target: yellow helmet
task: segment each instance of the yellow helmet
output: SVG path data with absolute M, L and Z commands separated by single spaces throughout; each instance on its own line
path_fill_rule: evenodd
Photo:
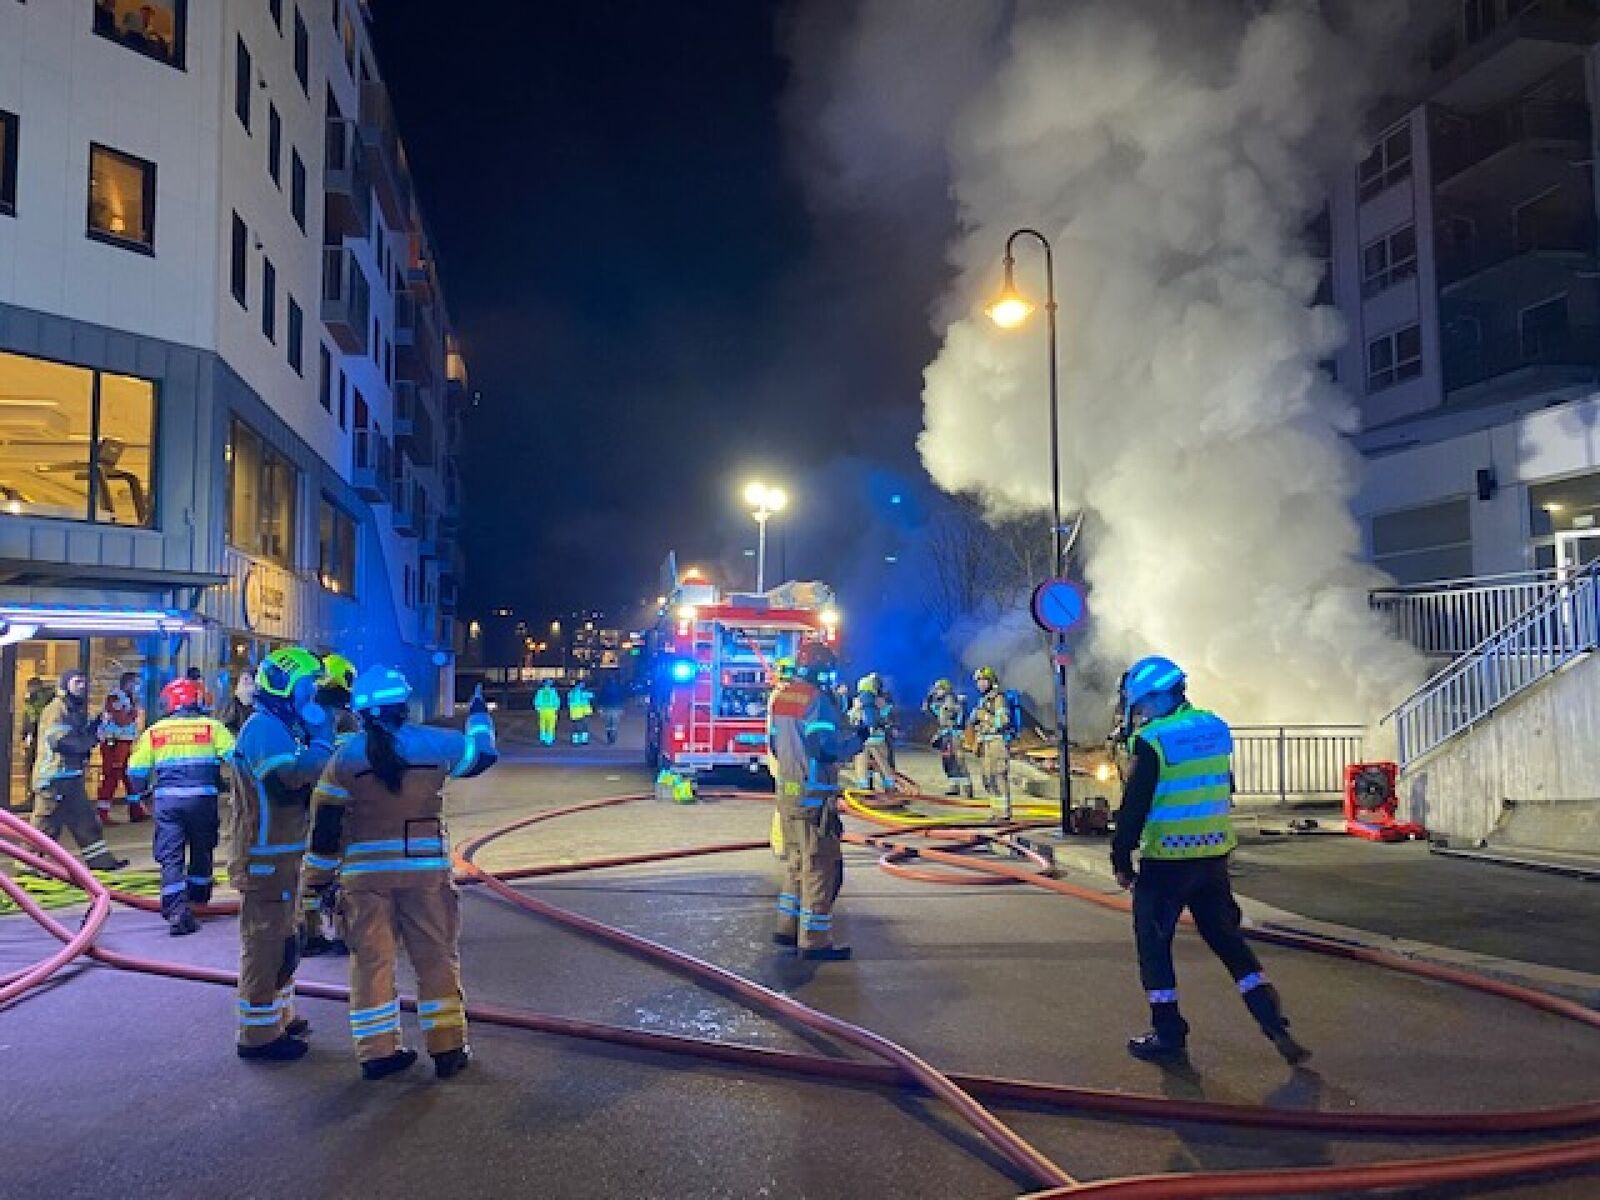
M 258 689 L 270 696 L 287 699 L 293 695 L 296 686 L 303 678 L 318 679 L 323 675 L 323 662 L 310 651 L 302 647 L 285 647 L 274 651 L 263 660 L 255 675 Z
M 865 694 L 876 694 L 879 690 L 879 680 L 876 673 L 871 673 L 861 678 L 857 685 L 857 692 Z
M 982 666 L 975 671 L 973 677 L 974 681 L 987 680 L 990 684 L 998 685 L 999 681 L 998 675 L 994 668 L 987 666 Z
M 794 659 L 789 657 L 783 657 L 776 660 L 774 667 L 774 674 L 777 681 L 786 682 L 794 678 L 796 671 L 796 663 Z
M 321 662 L 325 684 L 348 692 L 352 691 L 357 677 L 356 667 L 350 660 L 337 653 L 331 653 L 323 656 Z

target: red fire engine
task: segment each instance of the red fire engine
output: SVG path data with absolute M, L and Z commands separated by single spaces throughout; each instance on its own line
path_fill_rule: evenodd
M 808 640 L 836 641 L 839 619 L 830 588 L 820 583 L 787 583 L 762 594 L 721 594 L 715 586 L 691 572 L 674 588 L 652 637 L 652 678 L 647 735 L 647 758 L 652 767 L 666 766 L 696 771 L 733 766 L 757 771 L 766 769 L 766 717 L 777 661 L 794 657 L 801 643 Z

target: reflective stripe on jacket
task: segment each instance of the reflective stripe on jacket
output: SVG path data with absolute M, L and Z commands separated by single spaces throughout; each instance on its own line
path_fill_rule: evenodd
M 134 746 L 127 768 L 130 779 L 141 790 L 148 786 L 160 797 L 215 796 L 219 794 L 225 760 L 234 750 L 235 738 L 225 726 L 212 718 L 196 715 L 176 715 L 161 719 L 142 733 Z
M 1185 705 L 1174 713 L 1144 726 L 1136 736 L 1155 750 L 1161 768 L 1151 808 L 1141 839 L 1140 850 L 1143 859 L 1193 859 L 1219 857 L 1230 853 L 1237 845 L 1229 814 L 1232 791 L 1231 765 L 1232 739 L 1228 725 L 1212 713 Z

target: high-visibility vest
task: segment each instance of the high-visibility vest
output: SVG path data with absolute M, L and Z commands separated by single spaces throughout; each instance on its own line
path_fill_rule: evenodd
M 1151 809 L 1143 830 L 1140 847 L 1143 859 L 1174 860 L 1220 857 L 1231 852 L 1238 845 L 1229 816 L 1232 789 L 1231 766 L 1232 738 L 1228 725 L 1212 713 L 1185 705 L 1173 714 L 1148 724 L 1136 734 L 1157 753 L 1161 769 Z

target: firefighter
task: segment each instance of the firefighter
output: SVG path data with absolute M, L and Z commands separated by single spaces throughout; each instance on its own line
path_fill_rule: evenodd
M 972 797 L 972 786 L 967 765 L 964 741 L 964 730 L 967 716 L 965 702 L 949 678 L 935 681 L 924 702 L 923 709 L 934 722 L 935 732 L 932 744 L 940 753 L 946 780 L 945 795 Z
M 121 673 L 117 687 L 107 693 L 99 720 L 101 775 L 97 793 L 97 815 L 103 826 L 110 823 L 112 803 L 120 786 L 128 798 L 129 823 L 138 823 L 149 819 L 149 812 L 136 794 L 139 789 L 129 785 L 127 766 L 133 748 L 140 735 L 139 674 L 129 671 Z
M 32 825 L 56 841 L 64 829 L 70 831 L 87 866 L 97 870 L 115 870 L 129 865 L 109 850 L 102 825 L 87 794 L 85 776 L 88 760 L 98 742 L 97 730 L 88 713 L 88 676 L 76 667 L 62 673 L 56 695 L 49 701 L 39 716 L 33 783 L 35 802 Z
M 627 694 L 617 671 L 607 671 L 598 690 L 596 702 L 602 716 L 605 736 L 608 745 L 614 745 L 618 740 L 621 722 L 626 706 Z
M 837 809 L 840 764 L 859 752 L 863 738 L 840 729 L 842 715 L 830 689 L 837 662 L 831 649 L 822 642 L 806 642 L 797 652 L 795 677 L 777 690 L 769 706 L 768 737 L 770 754 L 777 768 L 777 810 L 781 820 L 786 882 L 778 898 L 778 926 L 772 941 L 783 947 L 797 946 L 803 959 L 842 960 L 851 957 L 851 949 L 834 941 L 833 907 L 843 882 L 842 825 Z
M 411 688 L 404 675 L 391 668 L 371 667 L 357 678 L 352 701 L 364 728 L 339 746 L 314 792 L 304 879 L 307 899 L 337 913 L 350 947 L 350 1022 L 363 1078 L 377 1080 L 411 1067 L 418 1053 L 402 1045 L 396 978 L 397 955 L 402 944 L 416 974 L 419 1023 L 438 1078 L 447 1078 L 466 1068 L 470 1060 L 459 960 L 460 905 L 452 874 L 441 789 L 447 779 L 477 776 L 497 761 L 494 729 L 480 686 L 470 701 L 465 733 L 408 723 Z
M 593 711 L 593 695 L 585 686 L 581 679 L 574 682 L 567 695 L 568 714 L 571 724 L 571 741 L 573 745 L 587 745 L 590 741 L 589 721 Z
M 336 652 L 322 656 L 323 681 L 316 694 L 316 701 L 330 712 L 336 743 L 360 730 L 360 721 L 352 710 L 351 699 L 357 671 L 352 661 Z
M 848 714 L 849 723 L 866 731 L 861 751 L 856 760 L 856 774 L 859 785 L 869 791 L 881 790 L 888 793 L 894 790 L 893 775 L 889 760 L 888 742 L 889 712 L 881 697 L 881 680 L 875 672 L 859 680 Z
M 145 730 L 135 744 L 127 764 L 131 782 L 143 795 L 152 796 L 156 819 L 152 853 L 161 870 L 161 912 L 173 936 L 188 935 L 200 929 L 189 905 L 208 903 L 213 887 L 213 858 L 219 836 L 219 794 L 224 764 L 235 747 L 235 737 L 222 723 L 204 715 L 205 695 L 203 685 L 183 677 L 168 683 L 160 694 L 166 715 Z
M 312 790 L 332 754 L 334 737 L 329 714 L 315 700 L 323 665 L 315 654 L 299 646 L 274 650 L 258 668 L 255 711 L 242 728 L 233 754 L 228 869 L 231 883 L 241 893 L 238 1054 L 241 1058 L 291 1060 L 306 1053 L 307 1023 L 293 1012 L 293 983 L 302 933 L 296 907 L 301 857 L 306 845 L 308 807 Z
M 998 822 L 1010 822 L 1012 814 L 1009 741 L 1014 733 L 1010 704 L 1001 686 L 997 671 L 985 665 L 974 672 L 973 679 L 980 697 L 968 720 L 968 726 L 975 734 L 983 784 L 991 802 L 991 818 Z
M 536 692 L 533 703 L 537 714 L 540 740 L 545 746 L 554 745 L 556 738 L 556 731 L 561 705 L 561 698 L 553 680 L 547 679 Z
M 1133 891 L 1133 919 L 1140 974 L 1151 1011 L 1152 1030 L 1128 1041 L 1129 1053 L 1147 1061 L 1175 1060 L 1184 1056 L 1189 1028 L 1179 1009 L 1171 942 L 1184 909 L 1188 909 L 1202 938 L 1229 970 L 1251 1015 L 1287 1062 L 1297 1065 L 1310 1055 L 1292 1036 L 1277 993 L 1241 932 L 1241 913 L 1231 891 L 1228 868 L 1236 840 L 1229 816 L 1232 789 L 1230 728 L 1221 718 L 1189 704 L 1183 670 L 1166 658 L 1152 657 L 1137 661 L 1122 679 L 1121 699 L 1133 762 L 1116 820 L 1111 860 L 1118 884 Z M 1136 871 L 1132 854 L 1137 848 L 1140 860 Z

